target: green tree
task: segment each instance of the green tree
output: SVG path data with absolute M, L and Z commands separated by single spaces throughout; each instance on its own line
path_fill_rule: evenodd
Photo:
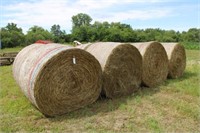
M 192 42 L 199 42 L 200 40 L 200 29 L 194 28 L 190 28 L 187 32 L 183 33 L 183 37 L 182 35 L 183 39 L 183 41 Z
M 59 43 L 57 42 L 61 43 L 65 42 L 65 33 L 66 32 L 62 31 L 61 32 L 60 25 L 55 25 L 55 24 L 51 27 L 51 31 L 50 31 L 53 37 L 53 41 L 57 43 Z
M 82 26 L 78 28 L 76 28 L 74 29 L 72 34 L 72 38 L 73 40 L 71 41 L 76 40 L 77 40 L 81 42 L 86 41 L 86 42 L 90 41 L 89 32 L 91 29 L 91 27 L 89 26 Z
M 182 32 L 182 33 L 174 31 L 175 30 L 164 30 L 157 28 L 138 29 L 134 30 L 132 28 L 130 25 L 121 23 L 119 22 L 110 22 L 112 23 L 105 22 L 101 22 L 95 21 L 93 25 L 89 23 L 93 20 L 92 19 L 89 15 L 81 13 L 78 14 L 72 17 L 72 22 L 73 26 L 72 28 L 71 41 L 75 40 L 84 41 L 104 41 L 125 42 L 144 42 L 149 41 L 170 42 L 177 42 L 181 41 L 192 42 L 199 42 L 200 36 L 200 29 L 194 28 L 189 29 L 187 32 Z
M 89 33 L 93 32 L 92 31 L 90 21 L 91 23 L 92 19 L 89 15 L 82 13 L 80 13 L 74 16 L 72 16 L 72 26 L 73 24 L 72 31 L 72 39 L 74 40 L 85 41 L 89 41 L 92 39 L 89 37 Z
M 6 29 L 9 31 L 13 31 L 22 32 L 22 29 L 17 27 L 17 24 L 12 23 L 8 23 L 8 26 L 7 24 Z
M 143 29 L 139 29 L 135 31 L 136 33 L 136 39 L 137 37 L 136 42 L 143 42 L 147 41 L 147 37 L 145 31 Z
M 92 34 L 94 39 L 92 40 L 95 41 L 106 41 L 106 38 L 105 40 L 106 36 L 110 35 L 109 34 L 109 30 L 108 29 L 110 28 L 110 24 L 108 22 L 104 22 L 102 23 L 97 21 L 96 20 L 92 26 L 93 30 L 93 34 Z
M 53 38 L 51 33 L 41 27 L 37 26 L 34 26 L 30 28 L 27 33 L 26 38 L 26 45 L 29 45 L 36 42 L 38 40 L 52 40 L 52 38 Z
M 60 30 L 60 25 L 58 25 L 54 24 L 51 28 L 51 32 L 54 36 L 58 36 L 59 37 L 62 33 L 61 28 Z
M 91 21 L 92 21 L 92 19 L 89 15 L 82 13 L 80 13 L 74 16 L 72 16 L 72 25 L 73 25 L 72 29 L 83 26 L 89 26 Z
M 176 32 L 173 30 L 169 30 L 164 32 L 163 40 L 161 41 L 166 42 L 177 42 L 178 40 Z
M 22 29 L 17 27 L 17 24 L 12 23 L 8 23 L 6 27 L 2 28 L 1 29 L 0 34 L 1 38 L 1 42 L 2 48 L 10 47 L 14 47 L 18 46 L 23 45 L 24 41 L 24 35 L 22 31 Z
M 163 32 L 163 31 L 158 28 L 155 29 L 151 28 L 147 28 L 146 30 L 145 28 L 146 40 L 147 41 L 161 41 L 162 40 Z
M 106 41 L 123 42 L 132 42 L 136 41 L 135 36 L 136 38 L 136 35 L 133 30 L 131 26 L 126 24 L 122 24 L 119 22 L 112 22 L 108 28 L 107 27 L 109 34 L 106 35 L 105 38 Z
M 120 42 L 121 42 L 122 39 L 120 30 L 116 27 L 112 26 L 113 27 L 109 28 L 109 31 L 108 29 L 109 33 L 105 38 L 106 41 Z

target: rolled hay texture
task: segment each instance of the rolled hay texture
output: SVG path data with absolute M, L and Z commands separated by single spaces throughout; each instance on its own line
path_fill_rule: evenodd
M 185 48 L 181 45 L 177 43 L 162 43 L 162 44 L 164 47 L 167 53 L 169 62 L 169 68 L 168 77 L 171 78 L 177 78 L 182 76 L 184 72 L 186 65 L 186 55 Z
M 140 52 L 142 56 L 143 60 L 143 65 L 142 80 L 142 84 L 149 87 L 154 87 L 159 84 L 166 80 L 168 73 L 168 60 L 166 52 L 163 46 L 158 42 L 146 42 L 144 43 L 132 43 Z
M 138 89 L 141 83 L 142 65 L 142 59 L 141 55 L 137 49 L 133 46 L 129 44 L 125 44 L 109 42 L 98 42 L 100 43 L 87 44 L 79 46 L 77 47 L 84 49 L 96 57 L 96 59 L 100 62 L 103 72 L 103 84 L 102 95 L 104 95 L 109 98 L 114 98 L 131 94 Z
M 102 72 L 101 67 L 98 61 L 89 53 L 83 50 L 63 45 L 57 44 L 33 44 L 26 47 L 20 51 L 15 60 L 13 66 L 13 74 L 15 79 L 19 85 L 21 89 L 26 96 L 44 115 L 49 116 L 61 115 L 66 113 L 80 108 L 92 103 L 97 100 L 101 92 L 102 78 Z

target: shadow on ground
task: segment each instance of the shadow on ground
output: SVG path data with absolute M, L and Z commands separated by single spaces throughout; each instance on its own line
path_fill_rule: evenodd
M 182 80 L 187 80 L 193 77 L 195 77 L 199 76 L 198 73 L 187 71 L 185 71 L 182 77 L 175 79 L 168 79 L 165 81 L 165 85 L 169 85 L 171 82 L 176 83 L 184 81 Z
M 177 79 L 169 79 L 167 80 L 162 84 L 154 88 L 142 87 L 136 92 L 130 96 L 125 96 L 120 98 L 114 99 L 100 98 L 94 103 L 90 105 L 75 111 L 65 114 L 66 115 L 57 116 L 53 118 L 46 118 L 49 119 L 51 121 L 64 121 L 70 119 L 78 119 L 86 117 L 90 117 L 96 115 L 100 113 L 103 114 L 117 110 L 120 106 L 121 105 L 127 105 L 127 100 L 135 100 L 137 96 L 140 96 L 141 98 L 146 96 L 150 96 L 155 94 L 159 92 L 160 90 L 160 86 L 166 86 L 172 82 L 174 83 L 184 81 L 182 80 L 186 80 L 194 76 L 199 76 L 197 75 L 199 74 L 187 71 L 186 71 L 182 77 Z M 46 119 L 45 115 L 40 117 L 36 119 Z
M 138 91 L 134 93 L 130 96 L 125 96 L 120 98 L 114 99 L 100 98 L 94 103 L 81 109 L 71 112 L 61 116 L 57 116 L 53 118 L 47 118 L 51 121 L 64 121 L 68 119 L 78 119 L 86 117 L 90 117 L 96 115 L 100 113 L 103 114 L 117 110 L 120 106 L 121 105 L 127 105 L 127 100 L 133 100 L 138 96 L 142 97 L 148 95 L 152 95 L 158 92 L 159 91 L 159 87 L 157 88 L 153 88 L 141 87 Z M 41 118 L 42 119 L 45 117 Z

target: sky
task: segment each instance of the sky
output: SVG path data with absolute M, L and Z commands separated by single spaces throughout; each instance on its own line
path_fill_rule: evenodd
M 67 33 L 71 33 L 72 25 L 71 17 L 80 13 L 85 13 L 89 15 L 92 19 L 92 24 L 96 21 L 105 22 L 103 21 L 114 22 L 119 22 L 131 25 L 133 29 L 159 28 L 165 30 L 186 31 L 191 28 L 200 28 L 200 0 L 0 0 L 0 27 L 5 27 L 9 23 L 16 23 L 18 27 L 22 28 L 25 34 L 31 27 L 35 25 L 40 26 L 50 31 L 52 25 L 57 24 L 61 25 L 61 30 L 65 30 Z

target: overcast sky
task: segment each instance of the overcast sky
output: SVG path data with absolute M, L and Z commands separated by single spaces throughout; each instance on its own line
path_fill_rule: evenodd
M 98 21 L 103 22 L 103 21 L 114 22 L 119 22 L 131 25 L 133 29 L 158 28 L 168 30 L 172 29 L 178 31 L 186 31 L 190 28 L 199 28 L 200 24 L 200 0 L 1 0 L 0 7 L 1 12 L 0 17 L 0 27 L 4 27 L 11 22 L 15 23 L 22 28 L 24 33 L 31 27 L 35 25 L 40 26 L 50 31 L 51 26 L 55 24 L 59 24 L 62 30 L 64 30 L 69 34 L 72 27 L 71 17 L 79 13 L 85 13 L 89 15 L 93 19 L 92 24 L 94 21 Z

